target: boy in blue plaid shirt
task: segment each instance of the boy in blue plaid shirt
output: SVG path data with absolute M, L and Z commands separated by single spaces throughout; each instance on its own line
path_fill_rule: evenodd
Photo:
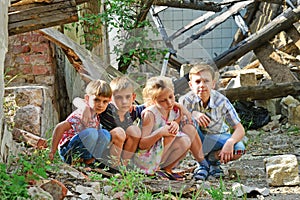
M 195 170 L 194 173 L 194 178 L 197 180 L 206 180 L 209 175 L 217 178 L 224 174 L 223 173 L 220 167 L 220 163 L 226 163 L 232 160 L 239 159 L 245 152 L 245 147 L 241 140 L 242 140 L 245 134 L 244 128 L 240 121 L 239 117 L 233 106 L 226 97 L 214 89 L 216 84 L 215 77 L 215 71 L 210 65 L 203 63 L 197 63 L 199 64 L 194 64 L 189 73 L 189 85 L 192 90 L 178 100 L 179 102 L 187 108 L 192 114 L 195 126 L 202 141 L 204 154 L 207 162 L 201 162 Z M 229 133 L 229 126 L 233 128 L 233 133 Z

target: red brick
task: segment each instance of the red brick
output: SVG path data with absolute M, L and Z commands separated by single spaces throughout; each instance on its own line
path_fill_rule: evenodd
M 12 45 L 11 51 L 15 54 L 26 53 L 30 52 L 31 49 L 29 45 L 14 45 L 13 47 Z
M 28 55 L 18 55 L 16 58 L 16 63 L 19 64 L 31 64 L 31 58 L 30 57 L 32 56 Z
M 48 67 L 44 65 L 35 65 L 35 67 L 34 65 L 32 69 L 33 71 L 33 75 L 45 75 L 50 73 L 49 71 L 49 67 Z
M 30 65 L 20 65 L 19 68 L 22 74 L 32 74 L 32 66 Z
M 30 57 L 31 64 L 34 65 L 41 65 L 41 64 L 45 65 L 45 64 L 50 62 L 51 60 L 49 55 L 45 54 L 32 54 Z
M 37 44 L 32 44 L 31 47 L 31 49 L 33 53 L 37 53 L 48 54 L 49 50 L 49 44 L 47 43 L 35 43 Z

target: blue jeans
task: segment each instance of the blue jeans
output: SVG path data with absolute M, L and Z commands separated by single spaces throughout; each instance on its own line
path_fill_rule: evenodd
M 63 161 L 69 164 L 71 164 L 73 159 L 80 158 L 84 159 L 84 160 L 93 158 L 97 159 L 101 158 L 104 151 L 108 146 L 111 140 L 111 135 L 108 130 L 103 129 L 87 128 L 76 135 L 65 145 L 60 148 L 59 153 L 60 156 Z
M 210 153 L 211 152 L 217 151 L 222 149 L 227 140 L 231 137 L 231 134 L 230 133 L 212 134 L 204 134 L 201 130 L 198 124 L 199 123 L 194 123 L 196 127 L 198 134 L 201 139 L 202 143 L 202 147 L 204 155 L 206 155 Z M 240 141 L 234 145 L 234 154 L 244 154 L 245 152 L 245 146 L 242 141 Z

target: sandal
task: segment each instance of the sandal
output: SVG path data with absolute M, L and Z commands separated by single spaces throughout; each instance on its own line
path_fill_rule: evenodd
M 158 177 L 164 180 L 183 180 L 184 178 L 183 176 L 178 173 L 172 172 L 168 172 L 164 170 L 158 170 L 156 173 L 157 177 Z
M 200 164 L 199 162 L 199 166 L 194 170 L 194 178 L 197 180 L 202 180 L 202 181 L 206 180 L 209 174 L 209 166 L 204 164 L 202 161 Z
M 222 177 L 224 176 L 224 172 L 223 171 L 220 167 L 221 166 L 217 164 L 215 165 L 211 165 L 209 171 L 209 175 L 214 177 L 215 178 L 220 178 L 222 175 Z

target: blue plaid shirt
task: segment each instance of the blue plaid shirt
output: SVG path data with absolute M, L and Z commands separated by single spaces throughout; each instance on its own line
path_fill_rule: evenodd
M 211 120 L 209 126 L 205 128 L 201 127 L 201 130 L 206 134 L 221 134 L 229 131 L 228 125 L 234 126 L 240 123 L 240 119 L 236 111 L 230 101 L 222 94 L 215 90 L 211 90 L 210 98 L 208 104 L 206 108 L 204 108 L 201 99 L 195 94 L 191 91 L 186 94 L 179 99 L 179 103 L 186 107 L 190 112 L 194 111 L 198 111 L 206 114 Z

